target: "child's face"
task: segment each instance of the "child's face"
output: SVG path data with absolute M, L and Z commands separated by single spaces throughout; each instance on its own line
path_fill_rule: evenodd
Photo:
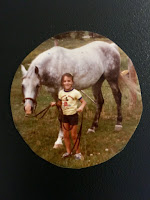
M 72 78 L 70 77 L 64 76 L 63 81 L 63 83 L 62 83 L 65 90 L 69 90 L 68 91 L 72 89 L 73 83 Z

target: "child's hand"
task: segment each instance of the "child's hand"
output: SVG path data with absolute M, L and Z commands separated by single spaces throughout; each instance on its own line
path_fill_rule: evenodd
M 83 112 L 83 108 L 81 107 L 80 106 L 77 110 L 77 112 Z
M 51 102 L 50 105 L 53 106 L 51 107 L 56 106 L 56 102 Z

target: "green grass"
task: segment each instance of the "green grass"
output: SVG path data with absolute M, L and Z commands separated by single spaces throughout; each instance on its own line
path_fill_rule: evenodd
M 122 150 L 123 150 L 126 145 L 134 132 L 139 122 L 141 116 L 142 108 L 142 104 L 140 95 L 137 100 L 137 106 L 132 110 L 129 109 L 129 93 L 128 89 L 124 89 L 123 93 L 122 102 L 123 125 L 123 129 L 119 132 L 115 132 L 114 129 L 116 121 L 116 105 L 109 86 L 105 80 L 102 88 L 103 94 L 105 101 L 101 115 L 98 128 L 95 133 L 87 134 L 87 129 L 90 128 L 94 115 L 95 111 L 95 106 L 87 97 L 83 95 L 84 99 L 88 102 L 84 112 L 84 117 L 82 134 L 81 139 L 81 150 L 84 156 L 84 161 L 76 161 L 73 156 L 65 159 L 60 158 L 65 151 L 65 145 L 60 149 L 53 149 L 53 145 L 57 138 L 59 129 L 59 123 L 57 117 L 57 109 L 54 107 L 50 109 L 43 119 L 39 120 L 35 118 L 28 118 L 24 117 L 24 113 L 22 100 L 21 87 L 21 72 L 19 67 L 16 73 L 12 84 L 11 93 L 11 106 L 14 123 L 17 129 L 24 140 L 34 152 L 42 158 L 56 165 L 69 168 L 83 168 L 99 164 L 106 161 L 114 156 Z M 22 63 L 27 67 L 30 62 L 40 53 L 45 50 L 53 46 L 53 39 L 49 39 L 38 47 L 27 56 Z M 37 113 L 47 106 L 52 99 L 50 95 L 42 85 L 39 95 L 37 99 L 38 104 L 37 109 Z M 66 39 L 59 41 L 59 45 L 69 48 L 74 48 L 92 41 L 97 39 L 80 40 L 76 39 L 70 42 L 70 38 L 66 38 Z M 125 53 L 120 49 L 121 59 L 121 70 L 127 69 L 127 57 Z M 84 91 L 93 98 L 92 92 L 90 88 Z

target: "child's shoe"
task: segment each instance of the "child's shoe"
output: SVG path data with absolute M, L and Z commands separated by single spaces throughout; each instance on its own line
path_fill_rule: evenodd
M 65 158 L 71 155 L 72 154 L 70 154 L 67 152 L 63 154 L 62 157 L 63 158 Z
M 76 153 L 74 156 L 76 160 L 84 160 L 84 158 L 82 154 L 80 153 Z

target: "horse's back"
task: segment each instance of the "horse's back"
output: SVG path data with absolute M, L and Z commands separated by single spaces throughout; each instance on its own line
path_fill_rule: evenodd
M 112 70 L 116 66 L 113 64 L 113 60 L 115 60 L 117 56 L 118 52 L 114 46 L 108 43 L 101 41 L 95 41 L 80 47 L 73 49 L 68 49 L 63 47 L 57 46 L 55 46 L 48 50 L 42 53 L 34 59 L 31 65 L 33 66 L 37 65 L 37 67 L 41 68 L 44 72 L 50 76 L 51 76 L 59 82 L 62 75 L 63 74 L 67 72 L 73 74 L 75 82 L 76 82 L 77 86 L 78 89 L 82 88 L 86 88 L 89 87 L 97 82 L 104 73 L 107 73 Z M 79 81 L 80 79 L 80 83 L 77 83 Z
M 39 63 L 41 64 L 47 60 L 49 61 L 52 60 L 58 60 L 62 58 L 63 57 L 65 62 L 65 58 L 67 58 L 67 60 L 72 59 L 70 60 L 75 60 L 79 59 L 80 61 L 83 59 L 87 59 L 89 63 L 91 62 L 95 62 L 95 60 L 99 60 L 100 63 L 106 56 L 107 51 L 109 54 L 113 52 L 119 54 L 116 47 L 118 46 L 113 43 L 113 44 L 106 43 L 108 42 L 99 41 L 95 41 L 90 43 L 89 43 L 80 47 L 72 49 L 68 49 L 63 47 L 57 46 L 55 46 L 50 49 L 43 52 L 36 57 L 33 61 L 35 63 Z M 62 61 L 63 63 L 63 60 Z

